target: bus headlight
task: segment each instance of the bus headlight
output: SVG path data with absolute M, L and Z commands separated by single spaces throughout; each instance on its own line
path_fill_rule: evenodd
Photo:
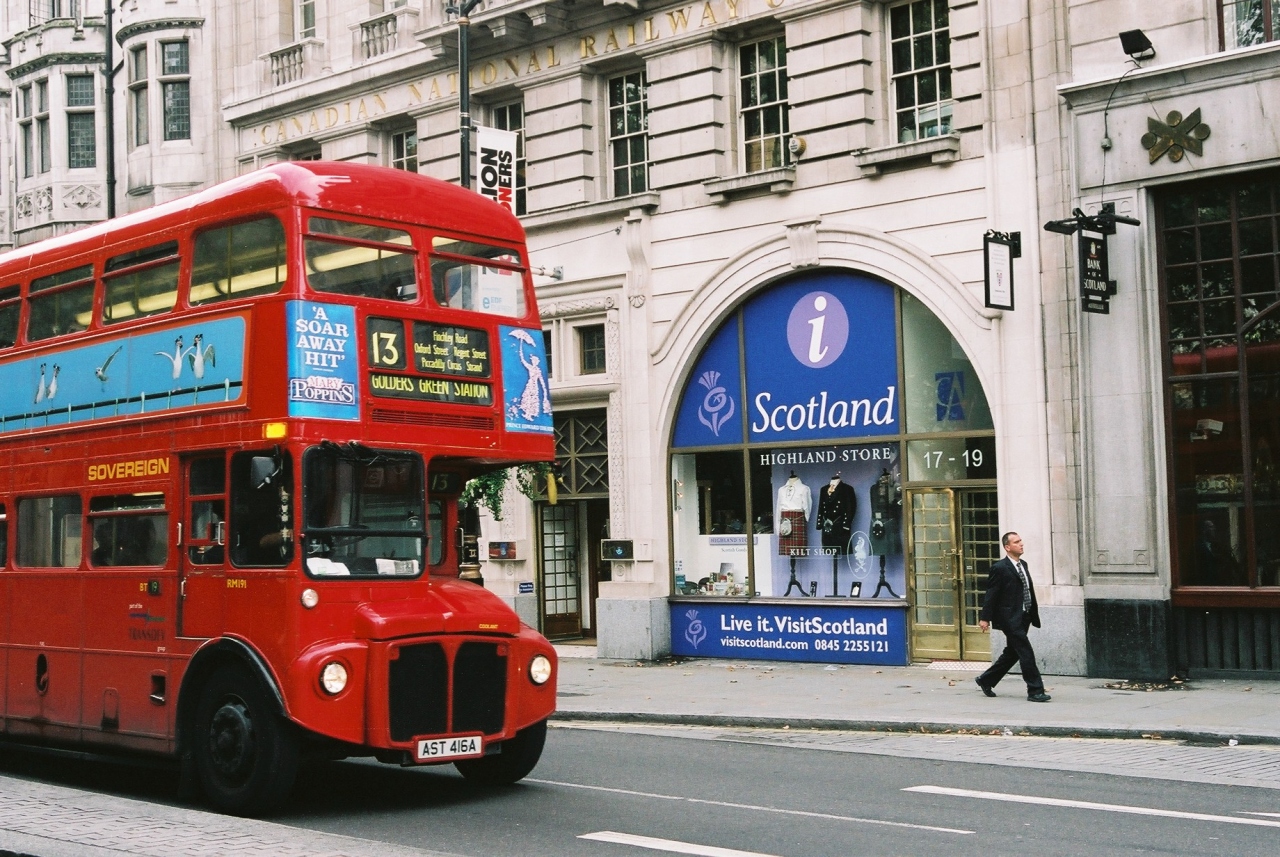
M 541 654 L 537 654 L 532 659 L 529 665 L 529 678 L 536 685 L 543 685 L 551 678 L 552 672 L 552 665 L 550 659 Z
M 320 684 L 326 692 L 332 695 L 337 695 L 345 689 L 348 681 L 348 671 L 342 663 L 335 661 L 331 661 L 323 667 L 320 677 Z

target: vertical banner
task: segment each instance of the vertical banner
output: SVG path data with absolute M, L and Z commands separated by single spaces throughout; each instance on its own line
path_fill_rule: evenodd
M 1110 286 L 1107 242 L 1105 234 L 1092 234 L 1082 230 L 1078 241 L 1081 297 L 1082 311 L 1103 314 L 1109 314 L 1109 298 L 1112 293 Z
M 290 339 L 288 393 L 289 415 L 295 417 L 309 417 L 355 421 L 359 419 L 359 409 L 354 307 L 306 301 L 292 301 L 287 305 L 288 335 Z
M 482 126 L 477 126 L 478 169 L 478 192 L 503 206 L 515 214 L 514 190 L 517 137 L 516 132 Z

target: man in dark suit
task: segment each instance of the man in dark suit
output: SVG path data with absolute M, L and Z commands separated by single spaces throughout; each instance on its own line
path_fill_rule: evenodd
M 987 586 L 979 623 L 984 634 L 992 626 L 1006 634 L 1006 647 L 997 660 L 975 681 L 986 696 L 995 697 L 994 687 L 1006 674 L 1015 662 L 1020 663 L 1029 701 L 1048 702 L 1051 697 L 1044 692 L 1044 686 L 1028 636 L 1030 626 L 1040 627 L 1037 600 L 1027 566 L 1022 560 L 1023 542 L 1016 532 L 1008 532 L 1001 539 L 1007 556 L 992 565 L 988 573 Z

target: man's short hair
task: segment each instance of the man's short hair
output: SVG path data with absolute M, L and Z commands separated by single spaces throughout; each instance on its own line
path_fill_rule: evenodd
M 1017 535 L 1017 531 L 1009 531 L 1002 535 L 1001 540 L 1002 546 L 1007 547 L 1008 544 L 1011 537 Z

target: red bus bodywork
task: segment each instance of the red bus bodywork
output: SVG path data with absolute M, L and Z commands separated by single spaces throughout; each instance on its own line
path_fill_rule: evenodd
M 521 228 L 514 215 L 473 193 L 419 175 L 377 167 L 312 162 L 277 165 L 160 206 L 0 256 L 0 338 L 0 379 L 11 402 L 0 416 L 0 494 L 4 566 L 0 574 L 0 731 L 22 740 L 128 749 L 177 756 L 218 808 L 243 814 L 265 811 L 284 799 L 300 757 L 366 755 L 401 764 L 450 762 L 480 781 L 508 782 L 523 776 L 536 760 L 555 700 L 555 651 L 496 596 L 458 576 L 458 492 L 466 480 L 487 470 L 554 458 L 547 408 L 520 403 L 512 379 L 534 385 L 542 341 Z M 499 247 L 512 286 L 497 315 L 440 301 L 450 269 L 433 248 Z M 447 339 L 448 362 L 414 362 L 433 337 Z M 346 506 L 325 518 L 302 505 L 336 497 Z M 281 237 L 251 246 L 255 229 Z M 278 258 L 266 268 L 258 257 L 275 246 Z M 154 287 L 174 274 L 176 295 Z M 521 368 L 500 349 L 513 342 Z

